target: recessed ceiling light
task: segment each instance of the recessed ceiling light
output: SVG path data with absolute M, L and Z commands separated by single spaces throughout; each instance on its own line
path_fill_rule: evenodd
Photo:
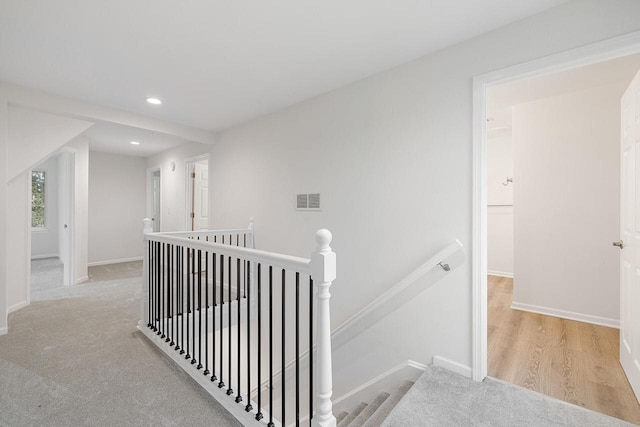
M 140 142 L 136 141 L 130 141 L 130 144 L 133 145 L 140 145 Z
M 152 97 L 145 98 L 147 102 L 154 105 L 158 105 L 162 104 L 162 101 L 160 99 Z

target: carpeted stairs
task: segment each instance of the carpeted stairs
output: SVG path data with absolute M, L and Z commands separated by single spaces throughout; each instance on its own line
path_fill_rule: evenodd
M 408 391 L 414 383 L 409 381 L 404 381 L 399 388 L 392 393 L 382 392 L 377 395 L 373 400 L 368 403 L 362 402 L 349 412 L 342 412 L 336 416 L 338 427 L 378 427 L 384 421 L 398 403 Z

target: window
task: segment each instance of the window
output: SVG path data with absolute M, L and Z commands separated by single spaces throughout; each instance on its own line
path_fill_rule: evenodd
M 40 171 L 34 170 L 32 173 L 32 228 L 40 229 L 44 229 L 46 225 L 45 220 L 45 171 L 39 170 Z

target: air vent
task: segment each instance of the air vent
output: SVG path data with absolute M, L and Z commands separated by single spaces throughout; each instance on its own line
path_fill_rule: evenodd
M 320 193 L 312 193 L 308 194 L 296 194 L 296 210 L 316 211 L 321 211 L 320 197 Z

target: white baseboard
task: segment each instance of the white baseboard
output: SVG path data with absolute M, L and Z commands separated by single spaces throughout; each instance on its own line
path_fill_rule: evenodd
M 31 255 L 31 260 L 39 259 L 54 258 L 59 258 L 59 254 L 43 254 L 41 255 Z
M 127 262 L 139 261 L 143 260 L 143 256 L 138 256 L 140 257 L 135 257 L 119 259 L 92 262 L 88 263 L 88 267 L 100 266 L 105 265 L 122 263 Z
M 89 276 L 84 276 L 77 279 L 75 285 L 80 284 L 85 282 L 89 280 Z
M 432 362 L 434 366 L 444 368 L 451 371 L 459 374 L 465 377 L 470 378 L 472 377 L 472 371 L 471 367 L 462 364 L 439 356 L 434 356 Z
M 489 270 L 488 273 L 488 275 L 496 276 L 500 277 L 513 278 L 513 273 L 498 271 L 493 270 Z
M 29 303 L 28 301 L 24 301 L 13 305 L 7 308 L 7 314 L 14 312 L 29 305 Z
M 7 327 L 3 327 L 1 328 L 0 329 L 0 335 L 4 335 L 8 333 L 8 329 Z
M 416 381 L 425 370 L 427 366 L 411 360 L 408 360 L 369 380 L 333 401 L 334 414 L 349 410 L 353 408 L 362 401 L 367 402 L 374 398 L 382 391 L 386 391 L 390 393 L 401 384 L 404 380 Z
M 567 311 L 551 308 L 522 303 L 513 302 L 511 308 L 513 309 L 551 316 L 571 320 L 619 329 L 620 323 L 618 319 L 607 318 L 585 314 Z

